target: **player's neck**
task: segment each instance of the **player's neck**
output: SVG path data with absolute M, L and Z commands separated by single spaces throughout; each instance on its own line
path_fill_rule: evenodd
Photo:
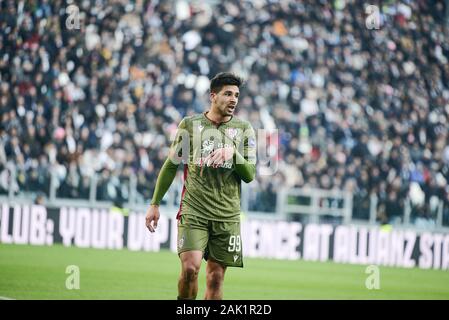
M 220 123 L 227 122 L 230 120 L 231 120 L 232 116 L 223 116 L 212 107 L 206 112 L 206 117 L 210 120 L 216 123 Z

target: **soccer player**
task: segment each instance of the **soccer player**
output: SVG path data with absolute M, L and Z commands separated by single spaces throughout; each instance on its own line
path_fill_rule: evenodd
M 169 188 L 176 174 L 178 164 L 182 162 L 184 166 L 184 184 L 179 212 L 177 213 L 178 225 L 177 249 L 181 264 L 181 272 L 178 283 L 178 299 L 195 299 L 198 291 L 198 275 L 203 257 L 207 261 L 206 270 L 206 283 L 205 299 L 223 299 L 223 284 L 226 267 L 243 267 L 242 252 L 242 242 L 240 232 L 240 205 L 241 181 L 248 183 L 254 179 L 256 170 L 256 144 L 254 131 L 249 122 L 239 119 L 234 116 L 240 94 L 239 89 L 242 84 L 242 79 L 231 73 L 219 73 L 210 81 L 210 109 L 204 113 L 186 117 L 180 123 L 168 157 L 162 167 L 157 180 L 152 200 L 146 215 L 146 227 L 153 233 L 156 229 L 160 215 L 159 205 L 164 195 Z

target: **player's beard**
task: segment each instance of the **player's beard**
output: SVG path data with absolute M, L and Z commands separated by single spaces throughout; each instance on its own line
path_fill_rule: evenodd
M 220 101 L 220 99 L 218 99 L 215 101 L 216 105 L 216 110 L 220 113 L 222 117 L 229 117 L 233 116 L 235 111 L 237 107 L 237 104 L 234 105 L 234 104 L 228 101 Z
M 234 112 L 235 112 L 236 106 L 231 106 L 228 104 L 226 104 L 222 110 L 223 117 L 224 116 L 233 116 Z

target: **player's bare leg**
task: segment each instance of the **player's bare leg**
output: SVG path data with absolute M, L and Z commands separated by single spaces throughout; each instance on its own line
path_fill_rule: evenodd
M 190 251 L 184 252 L 180 254 L 181 264 L 181 272 L 178 283 L 178 299 L 196 299 L 198 288 L 198 275 L 201 265 L 203 255 L 202 251 L 198 251 Z
M 206 268 L 206 285 L 205 300 L 221 300 L 223 297 L 223 285 L 226 267 L 212 260 L 208 260 Z

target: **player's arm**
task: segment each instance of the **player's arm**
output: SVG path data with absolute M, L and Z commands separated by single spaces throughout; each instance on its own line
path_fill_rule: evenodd
M 175 177 L 178 165 L 174 163 L 168 158 L 167 158 L 161 169 L 161 170 L 158 176 L 155 189 L 151 203 L 147 211 L 146 218 L 146 225 L 150 232 L 154 232 L 157 227 L 158 221 L 160 216 L 159 207 L 161 201 L 169 188 Z
M 239 153 L 237 149 L 235 149 L 234 159 L 235 163 L 235 171 L 240 178 L 246 183 L 250 182 L 254 179 L 256 171 L 256 165 L 247 160 L 246 158 Z
M 176 136 L 170 148 L 169 155 L 163 165 L 158 176 L 151 203 L 147 211 L 146 220 L 146 225 L 150 232 L 154 232 L 160 216 L 159 210 L 159 206 L 163 198 L 173 181 L 176 175 L 177 169 L 182 160 L 188 159 L 189 146 L 188 133 L 186 129 L 185 120 L 183 120 L 178 127 Z
M 250 182 L 255 178 L 256 170 L 256 145 L 255 134 L 253 128 L 249 125 L 245 131 L 243 135 L 243 154 L 235 147 L 234 155 L 235 171 L 240 178 L 246 183 Z
M 176 175 L 178 164 L 171 161 L 169 156 L 164 163 L 161 169 L 157 179 L 156 184 L 151 203 L 151 205 L 155 205 L 159 206 L 164 196 L 168 190 L 174 179 Z
M 256 171 L 256 147 L 254 130 L 249 124 L 248 127 L 243 134 L 242 152 L 239 151 L 234 141 L 231 143 L 235 144 L 231 147 L 226 147 L 218 149 L 211 153 L 205 160 L 206 166 L 210 166 L 217 168 L 225 162 L 232 159 L 235 165 L 234 169 L 236 173 L 244 182 L 249 183 L 254 179 Z

